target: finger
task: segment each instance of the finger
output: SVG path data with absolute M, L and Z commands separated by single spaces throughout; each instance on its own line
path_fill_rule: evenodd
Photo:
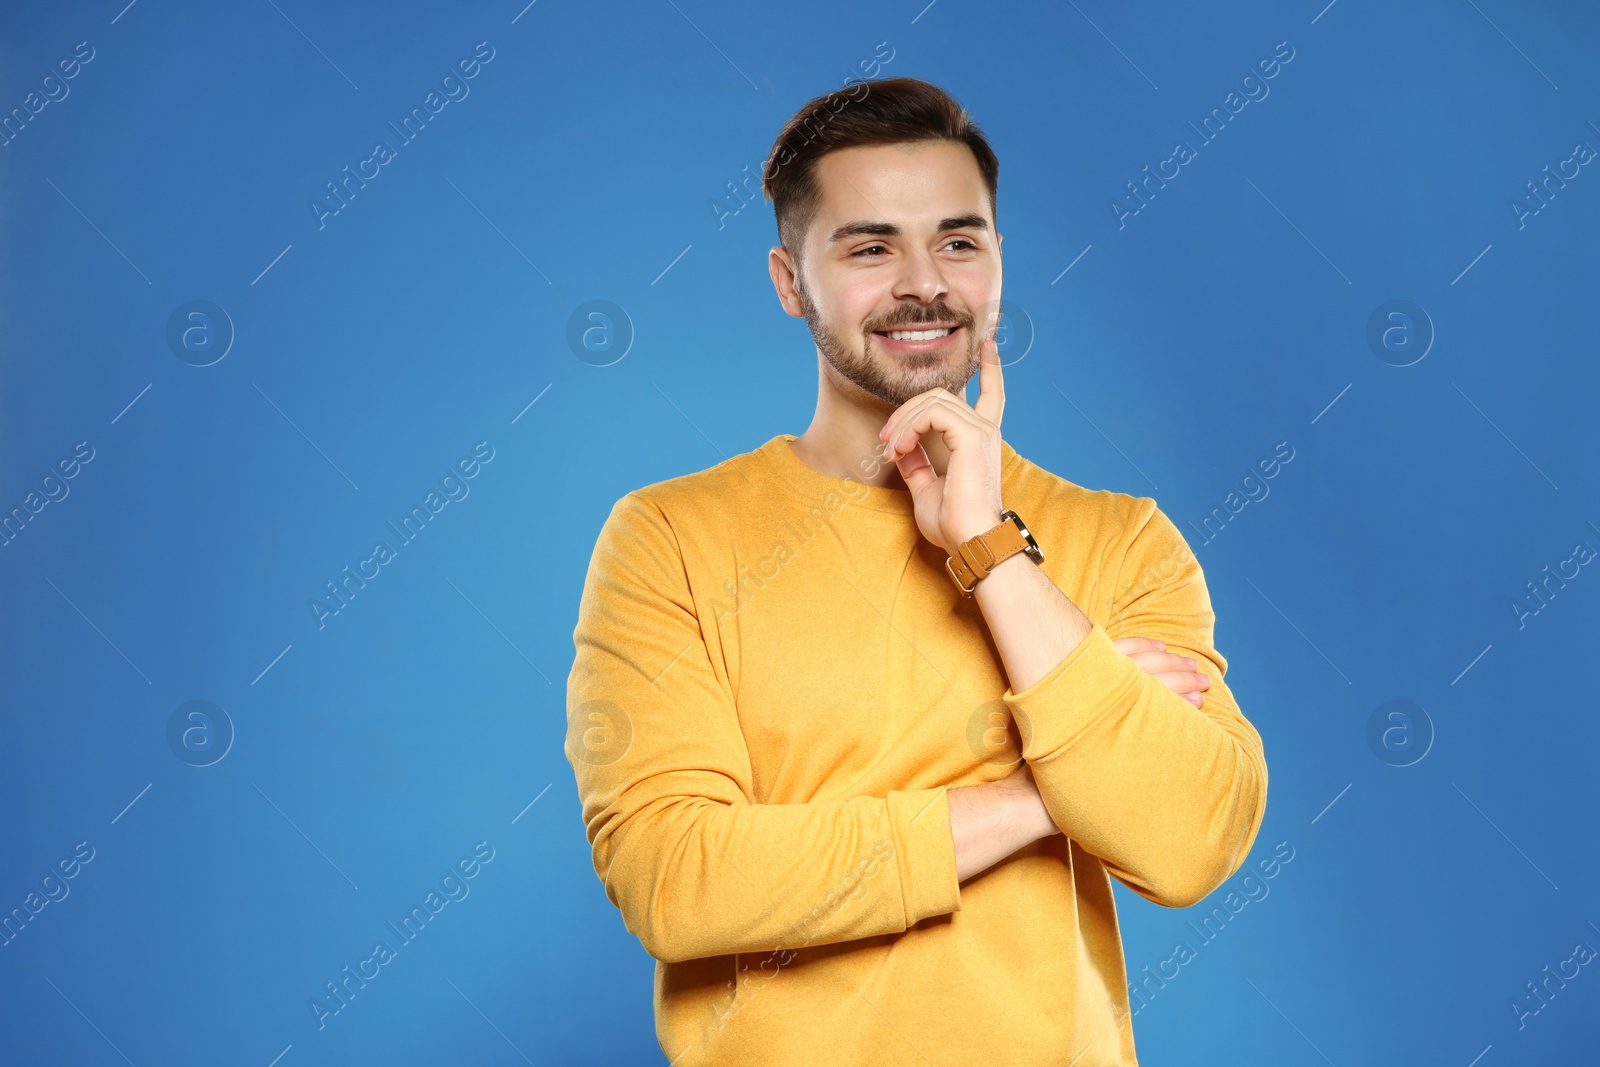
M 1152 675 L 1174 692 L 1181 694 L 1185 693 L 1202 691 L 1209 688 L 1211 683 L 1207 675 L 1184 671 L 1166 671 Z
M 1137 636 L 1131 636 L 1112 639 L 1114 646 L 1125 655 L 1130 655 L 1135 652 L 1156 651 L 1164 651 L 1166 646 L 1164 642 L 1154 638 Z
M 898 438 L 902 436 L 900 432 L 907 420 L 927 407 L 930 402 L 947 402 L 965 411 L 973 410 L 965 403 L 964 397 L 959 397 L 942 387 L 935 387 L 918 394 L 908 399 L 889 416 L 879 433 L 880 440 L 888 441 L 892 435 Z
M 918 424 L 925 412 L 944 401 L 954 401 L 954 397 L 947 390 L 939 389 L 914 397 L 893 414 L 885 428 L 884 439 L 895 446 L 894 456 L 909 448 L 909 441 L 929 428 Z
M 889 416 L 879 433 L 880 440 L 887 441 L 892 430 L 899 426 L 910 412 L 921 407 L 927 401 L 940 395 L 950 396 L 949 392 L 941 387 L 936 387 L 925 391 L 907 399 Z
M 1154 674 L 1163 671 L 1194 671 L 1198 668 L 1195 660 L 1172 653 L 1151 651 L 1130 653 L 1129 657 L 1147 673 Z
M 984 341 L 980 347 L 979 385 L 980 391 L 974 409 L 977 414 L 998 426 L 1001 422 L 1005 399 L 1003 376 L 996 343 L 990 339 Z
M 980 428 L 974 412 L 947 392 L 942 391 L 942 396 L 932 397 L 892 427 L 887 440 L 888 458 L 895 459 L 910 448 L 910 443 L 929 433 L 938 433 L 945 436 L 947 443 L 951 434 Z

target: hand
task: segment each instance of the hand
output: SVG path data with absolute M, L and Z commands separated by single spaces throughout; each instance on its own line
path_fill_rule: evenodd
M 884 457 L 895 462 L 912 496 L 916 521 L 923 536 L 952 555 L 961 543 L 996 526 L 1001 520 L 1001 441 L 1000 424 L 1004 403 L 1003 377 L 995 341 L 985 339 L 980 348 L 980 394 L 974 406 L 968 406 L 962 398 L 941 387 L 927 391 L 909 399 L 893 412 L 878 436 L 886 442 Z M 920 441 L 925 434 L 940 434 L 950 456 L 944 476 L 937 475 Z
M 1196 673 L 1197 662 L 1193 659 L 1166 652 L 1166 643 L 1154 638 L 1133 636 L 1113 639 L 1114 646 L 1130 658 L 1147 673 L 1155 677 L 1173 691 L 1199 708 L 1203 705 L 1202 690 L 1209 688 L 1211 683 L 1208 675 Z

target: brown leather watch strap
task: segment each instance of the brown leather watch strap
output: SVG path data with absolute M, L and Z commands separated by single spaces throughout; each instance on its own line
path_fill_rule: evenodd
M 1017 553 L 1026 551 L 1030 546 L 1020 529 L 1009 517 L 999 524 L 959 545 L 956 553 L 947 557 L 946 566 L 951 579 L 966 597 L 973 597 L 977 582 L 988 575 L 997 564 Z

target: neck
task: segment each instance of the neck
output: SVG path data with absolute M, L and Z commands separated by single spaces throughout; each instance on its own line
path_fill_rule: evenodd
M 897 407 L 865 394 L 860 401 L 843 396 L 825 374 L 819 373 L 818 401 L 811 424 L 792 444 L 793 450 L 805 464 L 817 472 L 840 478 L 849 478 L 879 488 L 907 489 L 897 464 L 882 460 L 884 442 L 877 436 Z M 939 435 L 923 435 L 921 443 L 936 473 L 942 477 L 948 467 L 949 451 Z

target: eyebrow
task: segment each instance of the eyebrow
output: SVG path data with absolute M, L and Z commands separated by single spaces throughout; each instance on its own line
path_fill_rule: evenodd
M 892 223 L 858 220 L 846 224 L 833 231 L 829 238 L 830 243 L 857 236 L 873 236 L 892 237 L 901 236 L 901 229 Z M 979 214 L 970 213 L 943 219 L 939 225 L 938 232 L 943 232 L 960 229 L 972 229 L 988 231 L 987 220 Z

